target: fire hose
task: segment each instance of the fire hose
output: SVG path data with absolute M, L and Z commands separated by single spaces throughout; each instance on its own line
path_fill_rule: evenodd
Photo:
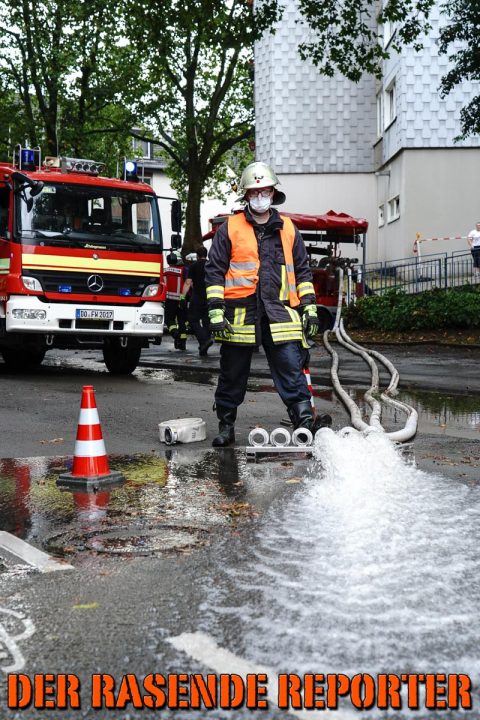
M 327 350 L 332 357 L 331 376 L 334 390 L 349 412 L 353 427 L 361 432 L 382 431 L 392 440 L 398 442 L 406 442 L 414 437 L 417 431 L 418 415 L 413 407 L 392 397 L 396 394 L 399 380 L 399 373 L 391 362 L 379 352 L 365 348 L 351 340 L 345 330 L 341 316 L 343 296 L 343 267 L 337 267 L 339 287 L 335 322 L 332 330 L 325 330 L 323 337 L 323 342 Z M 338 375 L 339 358 L 329 341 L 329 335 L 332 331 L 336 336 L 337 340 L 341 345 L 354 354 L 358 355 L 369 365 L 371 372 L 371 383 L 369 389 L 365 392 L 364 397 L 371 409 L 369 424 L 364 421 L 359 407 L 341 385 Z M 381 423 L 382 404 L 378 399 L 378 394 L 382 402 L 406 414 L 405 425 L 401 430 L 386 432 Z M 390 381 L 387 389 L 379 394 L 379 372 L 375 359 L 383 364 L 390 374 Z

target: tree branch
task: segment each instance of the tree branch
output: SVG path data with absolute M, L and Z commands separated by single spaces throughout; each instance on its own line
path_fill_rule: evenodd
M 212 174 L 216 166 L 226 152 L 243 140 L 253 136 L 253 132 L 252 128 L 249 128 L 239 135 L 232 137 L 220 143 L 208 162 L 206 166 L 206 177 Z

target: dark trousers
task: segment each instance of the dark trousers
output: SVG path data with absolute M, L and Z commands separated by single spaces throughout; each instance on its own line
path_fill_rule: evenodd
M 471 249 L 471 252 L 473 260 L 474 267 L 477 269 L 480 269 L 480 247 L 476 247 Z
M 199 304 L 193 299 L 190 304 L 189 311 L 189 321 L 192 329 L 200 346 L 204 346 L 211 337 L 210 326 L 208 315 L 208 306 L 205 304 Z
M 267 321 L 262 323 L 262 342 L 276 390 L 287 407 L 295 403 L 303 401 L 310 401 L 311 396 L 303 370 L 308 354 L 299 342 L 290 342 L 274 345 Z M 231 409 L 236 408 L 244 401 L 254 347 L 235 344 L 223 343 L 220 352 L 220 373 L 215 396 L 216 405 Z
M 178 300 L 167 299 L 165 303 L 165 317 L 164 319 L 167 329 L 173 326 L 178 327 L 178 337 L 186 338 L 186 309 L 182 306 Z

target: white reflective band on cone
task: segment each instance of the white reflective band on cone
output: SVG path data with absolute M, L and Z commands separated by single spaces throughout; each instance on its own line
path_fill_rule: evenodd
M 273 430 L 270 435 L 270 441 L 272 445 L 279 447 L 283 446 L 287 446 L 290 444 L 291 438 L 290 432 L 284 428 L 279 427 Z
M 89 440 L 85 441 L 81 440 L 76 440 L 75 445 L 74 455 L 81 457 L 101 457 L 106 455 L 106 451 L 105 446 L 103 438 L 102 440 Z
M 248 442 L 250 446 L 258 447 L 267 445 L 269 441 L 269 434 L 265 429 L 261 428 L 255 428 L 250 431 L 248 438 Z
M 100 424 L 99 416 L 97 408 L 84 408 L 80 410 L 78 425 L 96 425 Z

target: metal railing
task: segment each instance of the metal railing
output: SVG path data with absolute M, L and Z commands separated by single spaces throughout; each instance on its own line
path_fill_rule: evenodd
M 389 290 L 402 291 L 408 293 L 417 293 L 436 288 L 445 288 L 457 287 L 468 284 L 472 285 L 480 282 L 480 276 L 473 266 L 471 253 L 467 251 L 455 251 L 450 254 L 442 253 L 424 256 L 420 258 L 416 257 L 403 258 L 379 263 L 368 263 L 362 269 L 362 277 L 365 295 L 382 294 Z

